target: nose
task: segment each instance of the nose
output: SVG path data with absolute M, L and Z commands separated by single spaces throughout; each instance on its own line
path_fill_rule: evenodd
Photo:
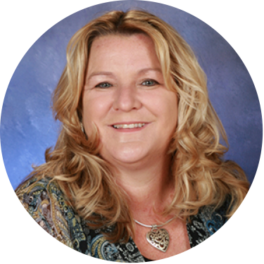
M 127 112 L 133 110 L 138 109 L 141 107 L 141 103 L 139 98 L 138 97 L 138 93 L 136 87 L 134 87 L 131 85 L 129 86 L 125 86 L 119 87 L 116 91 L 115 97 L 113 105 L 114 110 L 118 110 Z

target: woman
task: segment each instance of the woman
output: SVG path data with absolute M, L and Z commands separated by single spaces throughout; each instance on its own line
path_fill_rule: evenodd
M 160 19 L 146 12 L 133 10 L 126 12 L 116 11 L 110 12 L 92 21 L 77 32 L 70 41 L 67 52 L 67 64 L 54 93 L 53 106 L 55 117 L 62 122 L 62 128 L 55 148 L 46 150 L 46 163 L 36 168 L 29 179 L 20 186 L 16 192 L 23 204 L 35 220 L 49 233 L 65 244 L 83 253 L 111 261 L 138 262 L 161 259 L 178 254 L 202 242 L 220 228 L 236 210 L 246 195 L 249 185 L 241 168 L 233 162 L 222 160 L 223 153 L 228 149 L 219 143 L 220 135 L 227 142 L 224 130 L 208 98 L 205 76 L 189 46 L 174 29 Z

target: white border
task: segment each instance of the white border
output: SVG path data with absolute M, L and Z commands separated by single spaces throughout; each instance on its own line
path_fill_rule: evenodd
M 219 1 L 205 0 L 177 0 L 171 1 L 167 0 L 159 2 L 181 9 L 201 19 L 207 23 L 219 33 L 232 45 L 243 61 L 250 73 L 258 93 L 261 104 L 263 105 L 263 72 L 264 68 L 262 64 L 264 58 L 263 23 L 264 25 L 262 1 L 224 0 Z M 0 51 L 0 65 L 1 79 L 0 100 L 2 105 L 6 89 L 14 71 L 23 56 L 30 46 L 48 29 L 67 16 L 82 9 L 105 1 L 80 0 L 76 1 L 48 0 L 43 1 L 23 0 L 11 0 L 2 3 L 0 13 L 0 30 L 1 34 Z M 263 178 L 263 155 L 262 155 L 258 171 L 248 196 L 240 208 L 227 225 L 218 233 L 197 247 L 184 253 L 161 262 L 171 263 L 175 262 L 180 263 L 262 263 L 263 238 L 264 234 L 262 223 L 264 217 L 262 201 L 262 195 L 264 183 Z M 0 178 L 1 226 L 1 249 L 0 260 L 10 263 L 20 262 L 25 263 L 54 263 L 58 261 L 63 264 L 84 261 L 102 262 L 93 258 L 89 259 L 84 255 L 69 249 L 48 235 L 32 220 L 19 203 L 10 184 L 1 158 L 0 167 L 2 174 Z M 29 229 L 30 236 L 26 237 Z

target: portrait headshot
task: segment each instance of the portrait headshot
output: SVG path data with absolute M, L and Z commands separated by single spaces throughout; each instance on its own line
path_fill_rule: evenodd
M 243 252 L 238 258 L 237 253 L 243 240 L 244 252 L 252 247 L 249 241 L 256 230 L 250 216 L 258 212 L 254 199 L 259 202 L 260 192 L 254 191 L 255 179 L 260 161 L 262 142 L 262 122 L 261 109 L 254 79 L 237 49 L 227 38 L 192 9 L 176 4 L 129 0 L 89 3 L 80 2 L 74 10 L 69 9 L 50 24 L 46 24 L 22 52 L 9 78 L 3 98 L 1 118 L 1 146 L 5 178 L 7 196 L 1 200 L 8 204 L 5 216 L 11 233 L 6 236 L 11 243 L 11 234 L 23 252 L 18 259 L 29 260 L 40 257 L 42 262 L 51 261 L 50 254 L 59 262 L 86 261 L 139 262 L 188 260 L 189 252 L 195 251 L 194 260 L 200 257 L 204 264 L 218 254 L 231 254 L 230 259 L 244 259 Z M 244 29 L 237 23 L 237 35 Z M 205 252 L 209 252 L 210 258 L 205 257 Z M 253 52 L 255 45 L 248 47 Z

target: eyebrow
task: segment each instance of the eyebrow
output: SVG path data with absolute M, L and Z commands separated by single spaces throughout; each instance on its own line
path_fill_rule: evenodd
M 91 74 L 87 77 L 86 81 L 87 79 L 87 81 L 90 80 L 92 77 L 101 75 L 110 76 L 114 74 L 110 72 L 95 72 Z
M 155 71 L 161 73 L 162 73 L 162 72 L 160 68 L 145 68 L 141 70 L 137 73 L 140 74 L 141 74 L 151 71 Z
M 87 79 L 85 80 L 88 81 L 93 77 L 96 76 L 104 75 L 102 76 L 113 76 L 113 73 L 111 72 L 102 71 L 100 72 L 95 72 L 89 75 Z M 159 68 L 143 68 L 145 69 L 140 69 L 142 70 L 138 71 L 138 75 L 143 74 L 150 71 L 155 71 L 161 73 L 162 73 L 161 69 Z

